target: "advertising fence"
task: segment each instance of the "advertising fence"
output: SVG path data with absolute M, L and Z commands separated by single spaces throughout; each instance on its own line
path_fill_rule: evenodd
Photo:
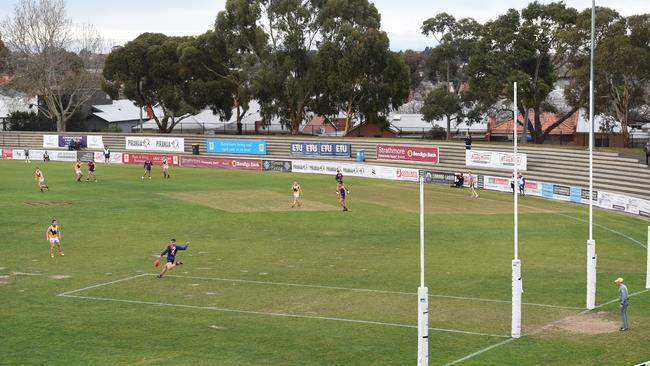
M 149 160 L 155 165 L 161 165 L 163 160 L 163 159 L 167 158 L 168 164 L 176 166 L 180 164 L 178 155 L 168 154 L 157 154 L 135 153 L 122 153 L 123 163 L 128 164 L 144 164 L 145 160 Z
M 267 145 L 266 141 L 260 140 L 233 140 L 211 139 L 206 142 L 207 153 L 235 154 L 256 155 L 267 155 Z
M 290 161 L 267 160 L 266 160 L 262 160 L 262 170 L 266 171 L 287 172 L 292 172 L 292 162 Z
M 512 170 L 514 166 L 515 160 L 513 153 L 489 151 L 481 150 L 466 150 L 465 164 L 469 167 L 474 167 L 487 168 Z M 519 153 L 517 156 L 517 166 L 518 170 L 523 171 L 527 170 L 527 155 Z
M 122 164 L 123 162 L 123 154 L 120 152 L 111 152 L 110 156 L 109 161 L 112 164 Z M 104 163 L 105 161 L 104 153 L 102 152 L 94 152 L 94 156 L 95 162 L 99 162 Z
M 415 169 L 390 167 L 386 166 L 332 162 L 322 161 L 292 160 L 292 171 L 298 173 L 321 174 L 325 174 L 334 176 L 339 169 L 344 176 L 364 177 L 369 178 L 408 181 L 416 182 L 419 178 L 419 170 Z
M 455 180 L 455 174 L 452 172 L 442 172 L 427 170 L 420 170 L 420 176 L 424 179 L 425 183 L 434 184 L 439 184 L 450 185 L 454 184 Z
M 351 144 L 337 143 L 304 142 L 292 142 L 290 145 L 290 154 L 293 156 L 318 157 L 342 157 L 351 158 Z
M 150 151 L 173 152 L 184 152 L 184 138 L 168 137 L 147 137 L 125 136 L 125 148 L 128 150 Z
M 184 156 L 180 156 L 180 165 L 184 167 L 198 167 L 213 168 L 226 169 L 249 170 L 262 171 L 262 160 L 256 159 L 225 158 L 217 157 L 191 156 Z
M 98 149 L 103 149 L 103 137 L 95 135 L 81 136 L 53 135 L 43 135 L 43 148 L 66 148 L 72 145 L 83 148 Z
M 376 146 L 376 155 L 378 160 L 399 161 L 419 162 L 433 164 L 439 164 L 439 147 L 433 147 L 408 146 L 400 145 L 386 145 L 380 144 Z

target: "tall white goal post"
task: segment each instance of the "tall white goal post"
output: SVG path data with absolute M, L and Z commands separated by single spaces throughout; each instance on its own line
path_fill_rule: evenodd
M 647 244 L 646 249 L 647 247 L 647 252 L 646 279 L 646 289 L 650 289 L 650 226 L 648 226 Z
M 518 118 L 517 83 L 515 82 L 513 86 L 514 91 L 513 118 L 513 146 L 514 162 L 512 182 L 513 186 L 514 206 L 514 257 L 512 261 L 512 301 L 511 338 L 521 338 L 521 313 L 522 291 L 521 263 L 518 252 L 518 192 L 519 188 L 518 175 L 518 158 L 517 151 L 518 145 L 517 138 Z
M 429 326 L 428 317 L 428 289 L 424 284 L 424 179 L 422 176 L 420 179 L 420 232 L 420 285 L 418 289 L 418 366 L 428 366 L 428 347 L 429 343 L 428 338 L 428 330 Z
M 592 0 L 591 19 L 591 34 L 590 57 L 590 72 L 589 95 L 589 238 L 587 241 L 587 280 L 586 303 L 586 309 L 591 310 L 595 309 L 596 295 L 597 263 L 596 246 L 596 242 L 593 237 L 593 159 L 594 137 L 594 61 L 595 39 L 595 23 L 596 19 L 595 0 Z

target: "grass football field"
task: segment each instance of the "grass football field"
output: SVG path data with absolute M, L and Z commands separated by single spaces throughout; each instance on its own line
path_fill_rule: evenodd
M 172 168 L 172 179 L 163 180 L 159 167 L 154 167 L 154 180 L 140 181 L 141 166 L 98 166 L 99 183 L 74 182 L 72 163 L 39 163 L 52 190 L 41 194 L 33 178 L 34 162 L 0 161 L 0 306 L 0 365 L 411 365 L 417 361 L 417 288 L 419 284 L 418 184 L 348 178 L 350 212 L 339 211 L 333 176 Z M 647 222 L 630 216 L 595 210 L 598 269 L 597 309 L 584 314 L 586 270 L 587 207 L 527 197 L 520 201 L 520 252 L 523 276 L 523 338 L 510 340 L 510 275 L 513 250 L 512 196 L 482 191 L 479 199 L 471 199 L 468 191 L 430 185 L 426 187 L 426 282 L 430 296 L 430 364 L 497 365 L 629 365 L 650 360 L 650 292 L 644 292 Z M 171 238 L 192 243 L 188 251 L 178 254 L 184 264 L 159 280 L 152 262 Z M 615 277 L 624 277 L 631 293 L 630 331 L 620 333 Z M 44 231 L 54 217 L 60 221 L 65 257 L 50 258 Z M 303 208 L 291 209 L 291 181 L 299 179 L 304 191 Z

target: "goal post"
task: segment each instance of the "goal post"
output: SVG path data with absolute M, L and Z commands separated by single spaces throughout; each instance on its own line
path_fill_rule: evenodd
M 420 206 L 420 259 L 420 285 L 418 288 L 418 356 L 417 361 L 418 366 L 428 366 L 428 347 L 429 343 L 428 338 L 428 289 L 424 284 L 424 177 L 421 177 L 419 182 Z
M 650 289 L 650 226 L 648 226 L 647 244 L 646 246 L 647 252 L 646 279 L 646 289 Z

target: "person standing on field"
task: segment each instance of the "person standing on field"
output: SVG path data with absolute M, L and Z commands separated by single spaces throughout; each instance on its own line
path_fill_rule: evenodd
M 619 277 L 615 280 L 615 284 L 617 284 L 619 289 L 619 305 L 623 324 L 619 331 L 628 331 L 628 322 L 627 311 L 629 303 L 629 295 L 627 287 L 624 283 L 624 279 Z
M 150 181 L 152 179 L 151 174 L 152 166 L 153 164 L 151 160 L 147 159 L 146 159 L 143 164 L 144 170 L 143 176 L 141 178 L 143 181 L 147 175 Z
M 88 175 L 86 180 L 89 181 L 90 181 L 92 178 L 93 182 L 97 182 L 96 173 L 96 165 L 93 161 L 89 161 L 88 164 Z
M 49 192 L 49 186 L 46 185 L 45 180 L 43 173 L 38 166 L 37 168 L 36 166 L 35 174 L 35 178 L 37 181 L 38 187 L 42 193 L 43 191 L 44 193 L 44 189 L 47 189 Z
M 300 199 L 302 195 L 302 190 L 300 184 L 296 181 L 294 181 L 292 186 L 293 198 L 293 202 L 291 206 L 293 209 L 296 205 L 301 208 L 301 204 Z
M 29 149 L 24 149 L 24 152 L 26 163 L 30 163 L 30 154 Z
M 109 147 L 108 146 L 104 146 L 104 154 L 105 162 L 106 164 L 110 164 L 110 156 L 111 152 Z
M 83 176 L 82 169 L 82 165 L 80 161 L 78 159 L 74 166 L 75 175 L 76 179 L 77 182 L 81 182 L 81 180 Z
M 51 225 L 47 228 L 46 233 L 46 238 L 50 243 L 50 257 L 54 259 L 54 247 L 57 246 L 58 248 L 58 252 L 59 256 L 64 256 L 61 245 L 61 232 L 60 228 L 56 219 L 51 221 Z
M 477 182 L 477 180 L 471 172 L 468 172 L 468 180 L 470 191 L 471 194 L 473 198 L 478 198 L 478 194 L 476 190 Z
M 162 161 L 162 166 L 164 177 L 165 178 L 169 178 L 171 177 L 169 173 L 169 165 L 168 161 L 166 157 L 164 157 Z

